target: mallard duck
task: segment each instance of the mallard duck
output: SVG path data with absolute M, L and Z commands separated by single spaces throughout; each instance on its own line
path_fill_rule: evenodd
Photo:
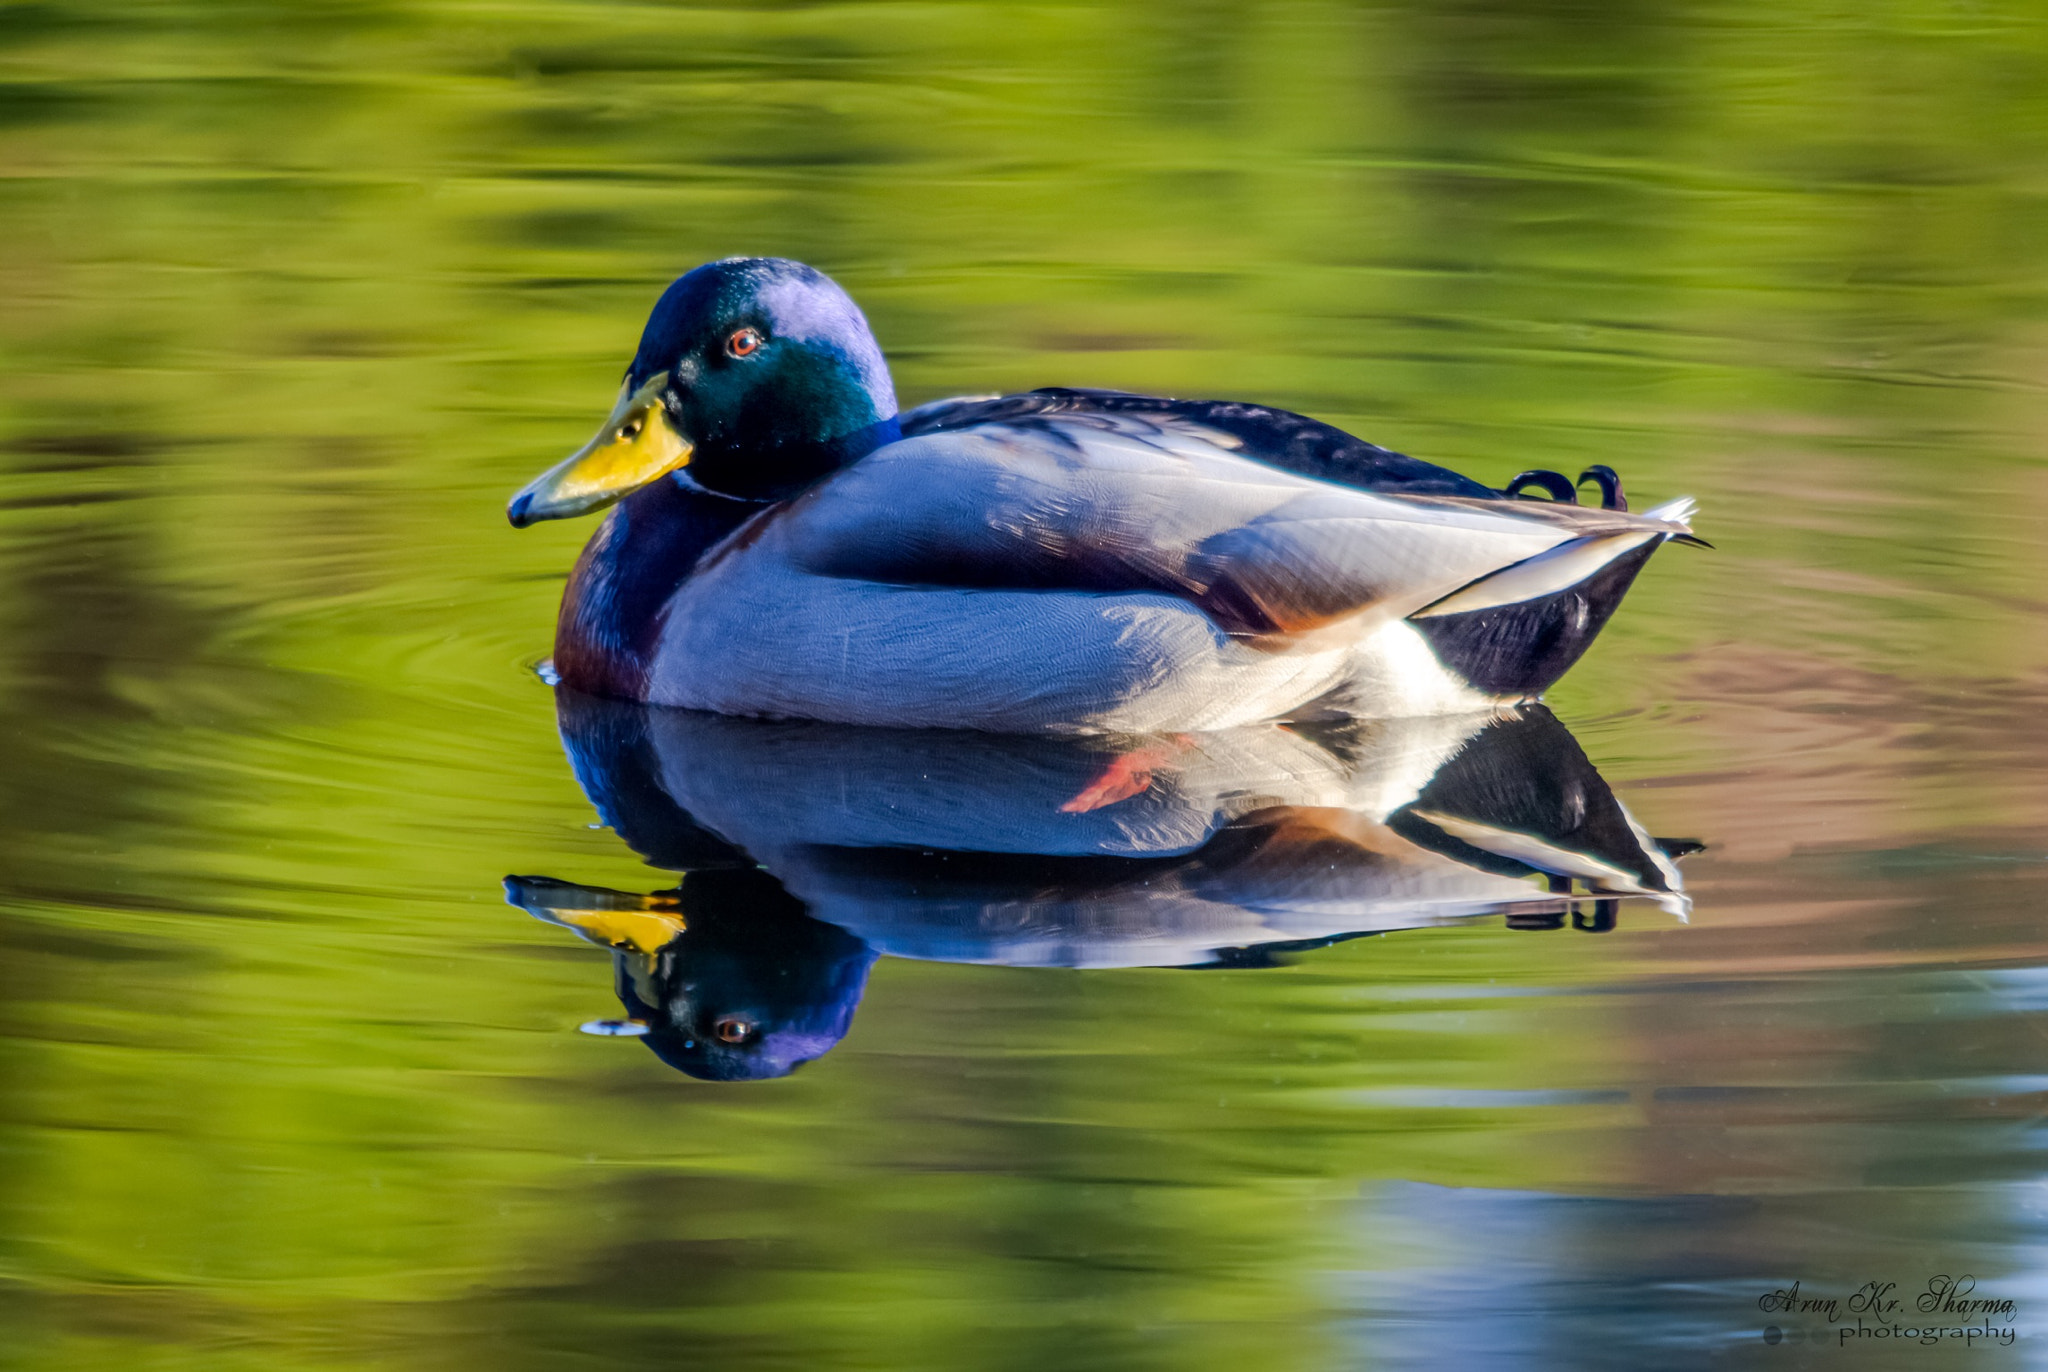
M 899 414 L 888 368 L 860 308 L 826 275 L 793 260 L 737 257 L 701 266 L 672 283 L 654 307 L 611 413 L 586 445 L 512 497 L 507 513 L 515 527 L 613 507 L 579 559 L 560 609 L 553 665 L 560 682 L 596 694 L 731 714 L 1021 733 L 1214 729 L 1279 718 L 1416 715 L 1470 710 L 1538 696 L 1584 652 L 1656 546 L 1691 538 L 1689 499 L 1632 514 L 1611 471 L 1593 469 L 1603 505 L 1580 506 L 1564 476 L 1532 471 L 1501 491 L 1298 415 L 1254 405 L 1067 389 L 939 402 Z

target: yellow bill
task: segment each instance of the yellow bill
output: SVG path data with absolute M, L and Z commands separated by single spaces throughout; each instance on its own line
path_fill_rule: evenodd
M 619 401 L 591 441 L 518 492 L 508 504 L 508 519 L 517 528 L 543 520 L 570 517 L 600 509 L 688 463 L 694 446 L 672 426 L 660 397 L 670 378 L 661 372 L 630 393 L 622 386 Z

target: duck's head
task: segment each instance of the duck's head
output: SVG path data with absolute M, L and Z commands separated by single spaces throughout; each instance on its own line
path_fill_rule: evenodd
M 803 263 L 774 258 L 732 258 L 698 267 L 672 283 L 654 306 L 612 412 L 589 443 L 514 495 L 507 510 L 515 527 L 597 510 L 651 483 L 687 469 L 687 481 L 717 493 L 755 500 L 785 497 L 896 436 L 896 401 L 886 363 L 861 311 L 834 281 Z

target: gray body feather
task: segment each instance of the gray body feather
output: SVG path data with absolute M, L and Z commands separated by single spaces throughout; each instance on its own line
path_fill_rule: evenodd
M 1367 492 L 1298 476 L 1239 455 L 1237 439 L 1184 422 L 1095 415 L 1017 425 L 993 423 L 910 438 L 881 448 L 787 504 L 774 506 L 715 547 L 668 603 L 646 696 L 653 702 L 732 713 L 885 725 L 966 727 L 1003 732 L 1214 729 L 1285 716 L 1321 699 L 1342 697 L 1348 711 L 1397 717 L 1483 707 L 1497 698 L 1446 670 L 1405 619 L 1461 592 L 1478 605 L 1545 594 L 1645 541 L 1684 531 L 1683 523 L 1569 505 Z M 1472 590 L 1515 567 L 1529 568 L 1491 597 Z

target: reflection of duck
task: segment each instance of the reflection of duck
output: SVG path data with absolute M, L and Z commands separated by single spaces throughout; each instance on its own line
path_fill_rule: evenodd
M 1539 705 L 1506 715 L 1354 723 L 1313 732 L 1268 725 L 1202 735 L 1048 738 L 757 721 L 625 704 L 560 691 L 561 731 L 579 780 L 607 823 L 652 863 L 687 873 L 679 891 L 644 897 L 535 878 L 508 878 L 511 901 L 617 950 L 628 1021 L 667 1060 L 699 1076 L 772 1076 L 821 1053 L 846 1030 L 874 954 L 952 961 L 1067 967 L 1252 965 L 1280 949 L 1503 910 L 1560 919 L 1574 897 L 1647 897 L 1680 914 L 1686 906 L 1670 855 L 1623 810 L 1564 727 Z
M 887 367 L 859 309 L 832 281 L 800 263 L 734 258 L 698 268 L 672 285 L 653 310 L 613 412 L 590 444 L 515 496 L 509 514 L 520 525 L 619 503 L 587 546 L 563 600 L 554 659 L 562 681 L 590 692 L 735 714 L 1002 731 L 1213 729 L 1313 711 L 1393 716 L 1475 709 L 1539 694 L 1586 650 L 1652 551 L 1669 538 L 1689 539 L 1689 500 L 1630 515 L 1611 471 L 1595 468 L 1606 508 L 1578 507 L 1572 483 L 1550 472 L 1523 475 L 1559 499 L 1525 501 L 1299 416 L 1249 405 L 1066 390 L 932 404 L 899 417 Z

